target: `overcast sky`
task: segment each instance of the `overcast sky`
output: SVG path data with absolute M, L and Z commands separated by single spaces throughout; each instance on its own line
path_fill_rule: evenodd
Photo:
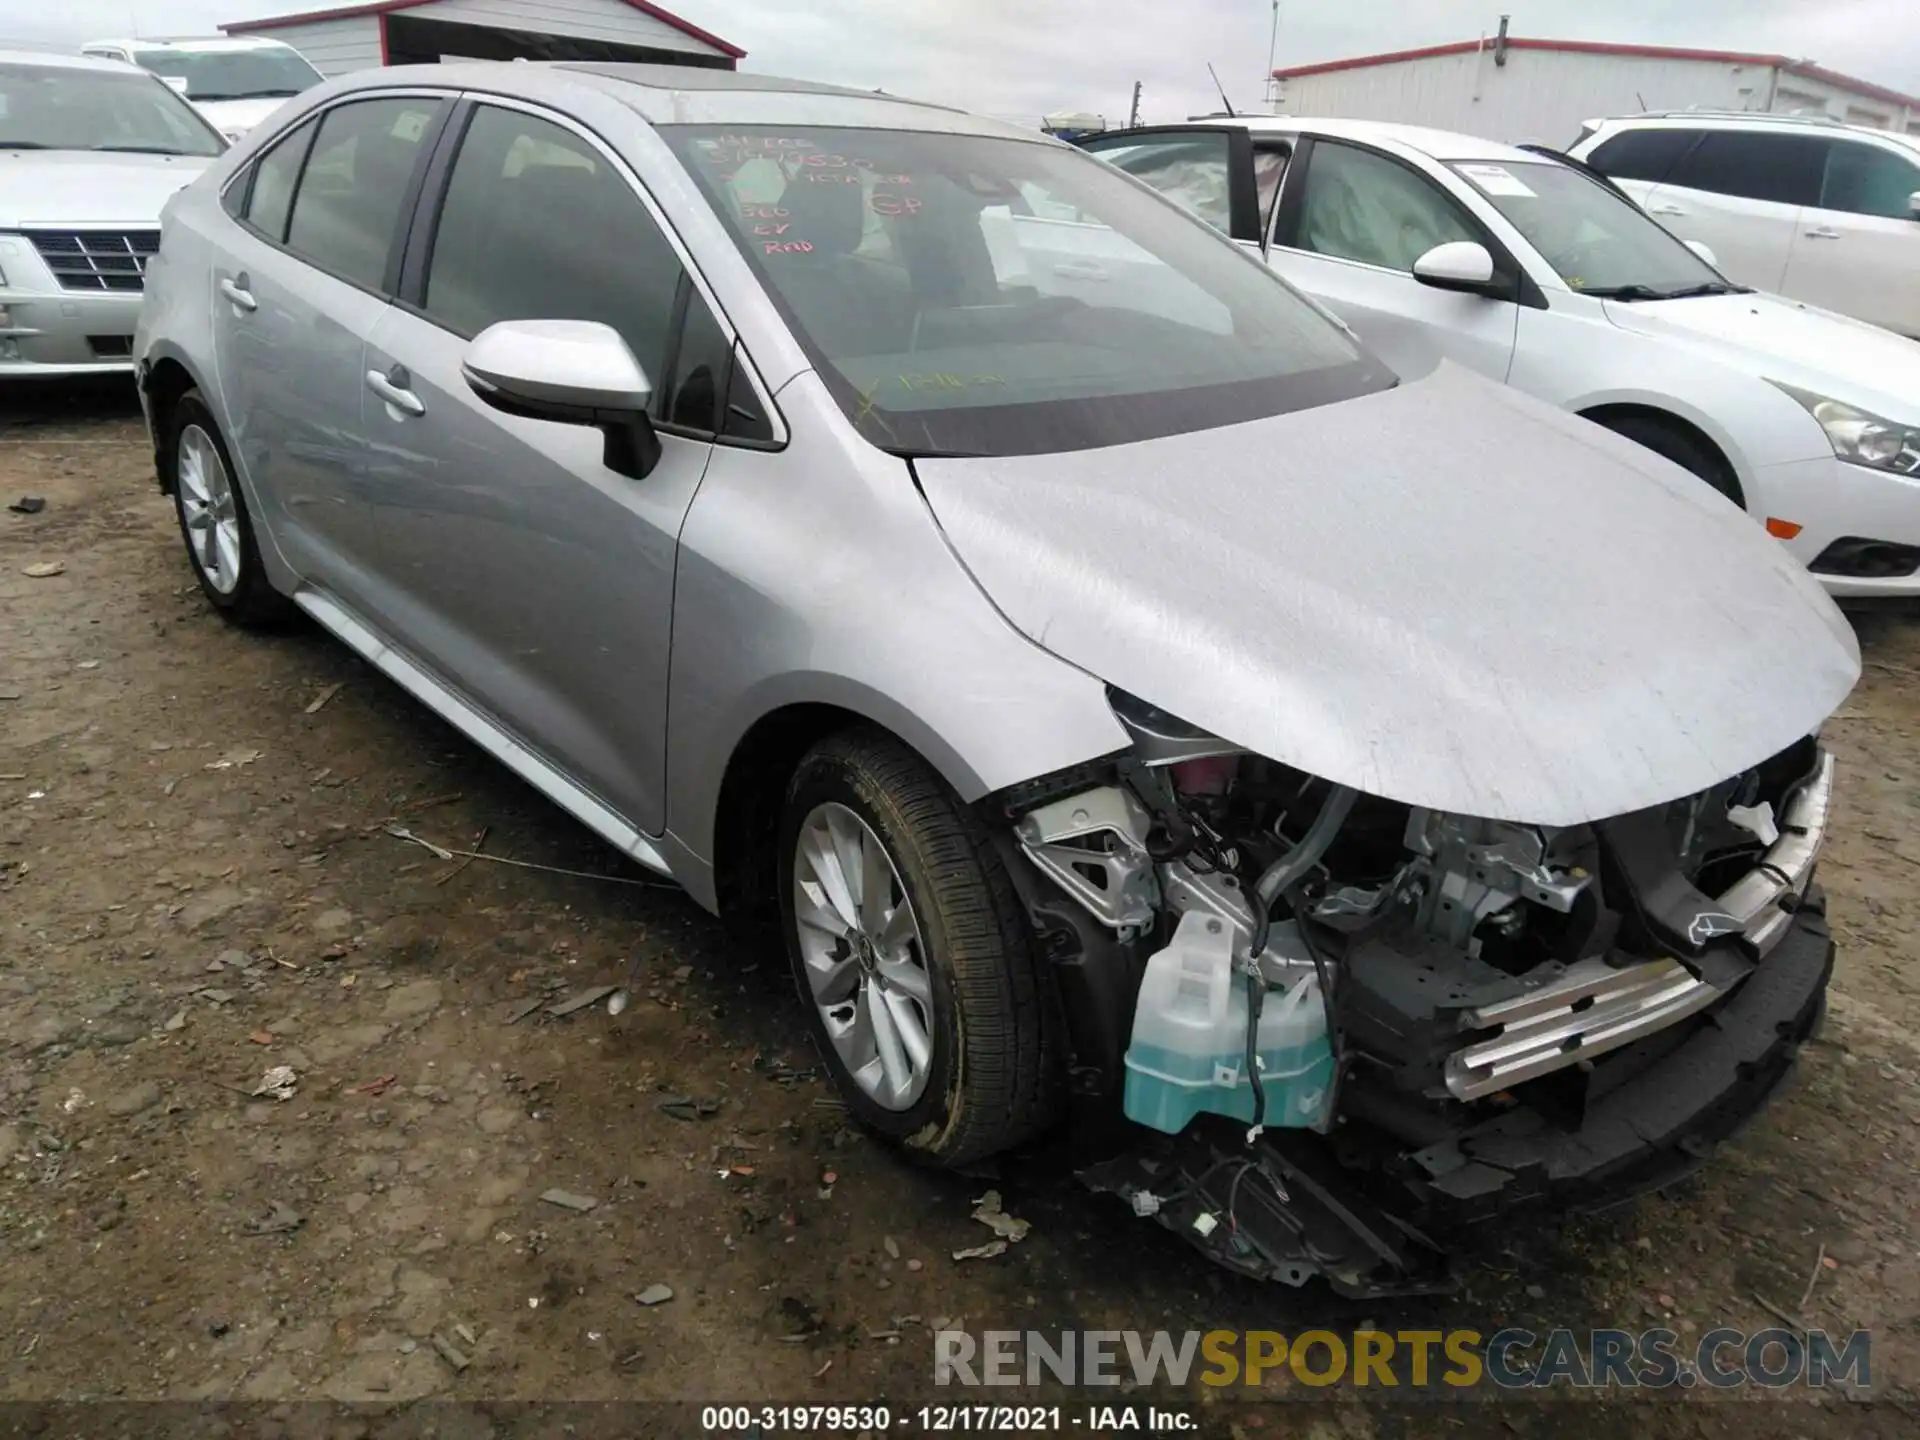
M 875 88 L 1004 115 L 1087 109 L 1123 124 L 1134 79 L 1144 82 L 1143 118 L 1163 121 L 1218 107 L 1205 68 L 1213 61 L 1235 105 L 1250 109 L 1260 101 L 1272 18 L 1268 0 L 801 0 L 663 0 L 669 9 L 747 49 L 746 69 Z M 1793 55 L 1913 94 L 1920 94 L 1920 6 L 1913 0 L 1609 0 L 1511 0 L 1514 35 L 1711 47 Z M 1283 0 L 1278 52 L 1282 66 L 1476 37 L 1497 27 L 1500 0 Z M 0 0 L 0 41 L 66 46 L 109 34 L 211 34 L 219 22 L 329 7 L 345 0 Z

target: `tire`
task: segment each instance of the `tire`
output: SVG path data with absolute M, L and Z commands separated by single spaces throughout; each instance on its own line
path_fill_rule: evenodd
M 247 628 L 270 628 L 285 624 L 296 612 L 291 602 L 273 589 L 262 564 L 253 526 L 224 441 L 199 390 L 190 390 L 169 410 L 162 452 L 163 478 L 174 499 L 176 517 L 192 570 L 206 599 L 226 621 Z
M 885 734 L 861 729 L 829 737 L 803 758 L 790 783 L 779 835 L 779 891 L 782 925 L 796 983 L 823 1057 L 856 1119 L 924 1163 L 960 1167 L 1028 1139 L 1053 1120 L 1059 1091 L 1031 928 L 986 828 L 919 757 Z M 886 904 L 862 906 L 871 878 L 885 884 Z M 835 908 L 823 863 L 841 875 L 840 908 Z M 924 1065 L 915 1059 L 913 1022 L 919 1021 Z M 861 870 L 860 893 L 845 877 Z M 860 924 L 845 923 L 849 907 Z
M 1737 479 L 1724 459 L 1708 445 L 1671 425 L 1648 415 L 1603 416 L 1598 422 L 1606 428 L 1672 461 L 1704 481 L 1728 500 L 1744 509 L 1745 503 Z

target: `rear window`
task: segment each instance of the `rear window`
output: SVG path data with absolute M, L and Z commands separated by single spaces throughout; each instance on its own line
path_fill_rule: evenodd
M 1603 142 L 1587 158 L 1587 163 L 1612 178 L 1661 183 L 1698 137 L 1698 132 L 1667 128 L 1645 128 L 1624 131 Z

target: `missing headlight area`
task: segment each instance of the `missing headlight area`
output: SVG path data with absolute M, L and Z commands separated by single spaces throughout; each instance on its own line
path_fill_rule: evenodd
M 1763 1104 L 1818 1020 L 1831 950 L 1812 877 L 1832 793 L 1832 758 L 1810 737 L 1709 789 L 1637 813 L 1553 828 L 1444 813 L 1361 793 L 1230 746 L 1124 695 L 1113 702 L 1135 745 L 1109 766 L 1001 796 L 1027 902 L 1044 939 L 1073 1055 L 1074 1090 L 1125 1114 L 1141 1144 L 1084 1175 L 1235 1270 L 1297 1284 L 1317 1274 L 1353 1295 L 1432 1289 L 1445 1282 L 1427 1233 L 1531 1204 L 1596 1206 L 1679 1178 Z

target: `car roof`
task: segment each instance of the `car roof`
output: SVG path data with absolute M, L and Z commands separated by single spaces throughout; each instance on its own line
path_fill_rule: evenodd
M 190 49 L 200 51 L 237 51 L 293 48 L 276 39 L 262 36 L 210 36 L 206 37 L 184 37 L 104 38 L 85 42 L 89 46 L 115 46 L 129 51 L 150 50 Z
M 125 62 L 103 58 L 36 50 L 0 49 L 0 63 L 42 67 L 46 68 L 103 71 L 115 73 L 129 73 L 130 67 Z
M 1831 116 L 1707 110 L 1703 111 L 1665 111 L 1599 118 L 1585 122 L 1592 131 L 1631 128 L 1670 128 L 1756 130 L 1793 130 L 1805 133 L 1840 133 L 1892 142 L 1908 149 L 1920 148 L 1920 136 L 1853 123 Z
M 1281 115 L 1277 116 L 1212 116 L 1191 122 L 1195 125 L 1245 129 L 1254 134 L 1289 135 L 1305 131 L 1365 143 L 1396 143 L 1440 161 L 1470 160 L 1521 163 L 1538 163 L 1542 157 L 1506 144 L 1456 132 L 1401 123 L 1349 118 Z
M 884 93 L 708 67 L 590 62 L 506 62 L 464 61 L 448 64 L 394 67 L 341 77 L 351 89 L 427 84 L 441 84 L 526 93 L 529 99 L 550 96 L 554 79 L 583 84 L 614 96 L 655 124 L 754 124 L 862 128 L 972 134 L 1072 148 L 1039 132 L 949 107 Z

